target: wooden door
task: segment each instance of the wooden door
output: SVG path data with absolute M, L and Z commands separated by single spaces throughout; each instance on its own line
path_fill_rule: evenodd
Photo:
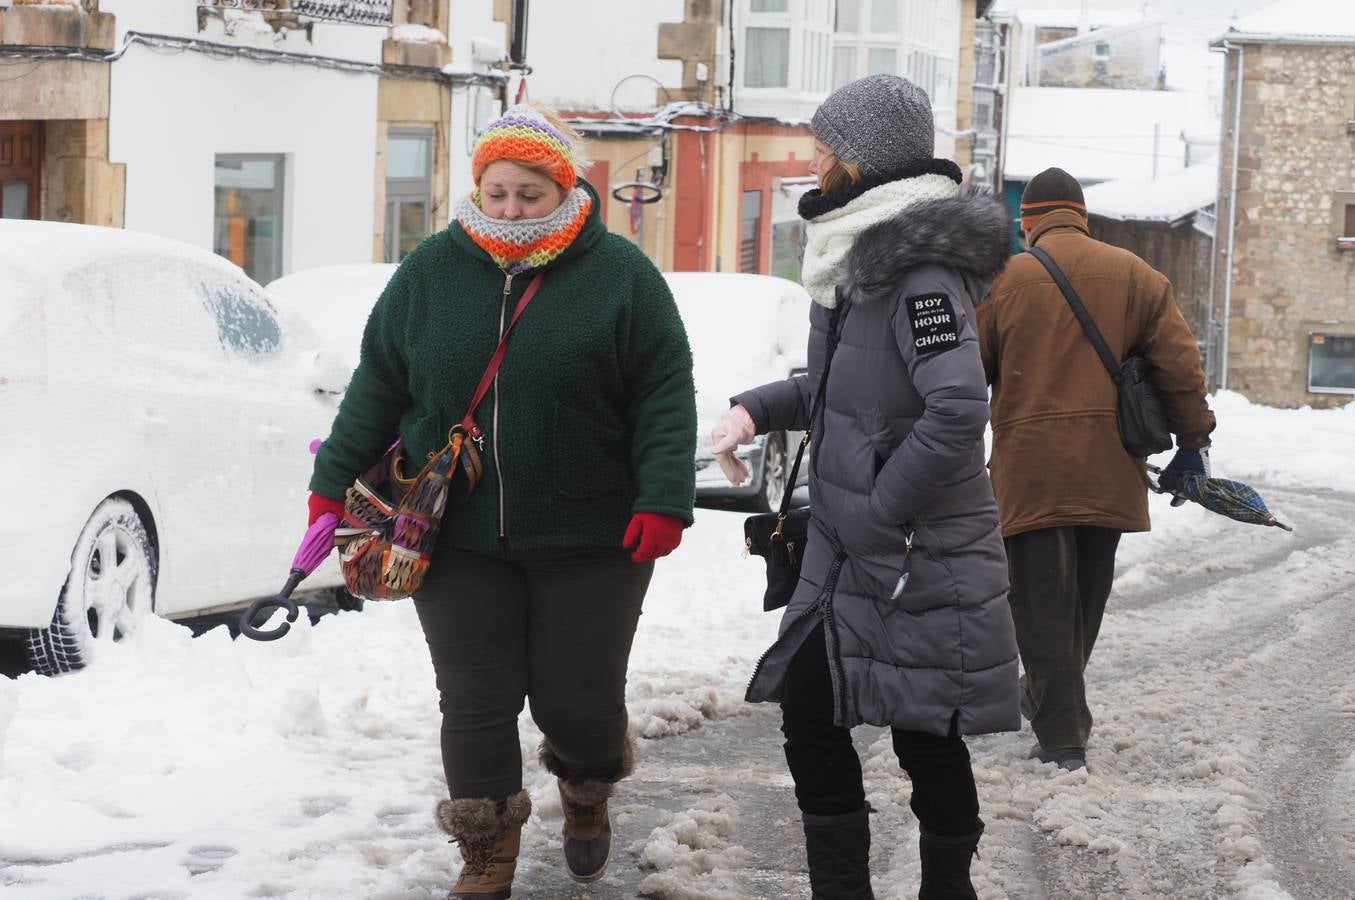
M 0 218 L 37 219 L 40 215 L 40 184 L 43 133 L 41 122 L 0 122 Z

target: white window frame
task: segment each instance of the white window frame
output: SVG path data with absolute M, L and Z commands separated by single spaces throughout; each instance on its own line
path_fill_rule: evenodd
M 287 251 L 286 230 L 288 223 L 290 172 L 286 153 L 215 153 L 214 157 L 213 202 L 213 251 L 228 259 L 218 248 L 221 215 L 214 195 L 221 185 L 217 180 L 217 174 L 222 164 L 267 163 L 273 167 L 274 186 L 269 190 L 274 196 L 275 205 L 271 223 L 272 232 L 268 239 L 272 268 L 264 271 L 247 271 L 248 275 L 262 285 L 280 277 L 288 271 L 286 256 Z
M 426 171 L 421 177 L 393 177 L 389 170 L 389 153 L 385 177 L 386 207 L 385 211 L 384 262 L 399 262 L 399 250 L 401 207 L 406 204 L 423 203 L 425 212 L 424 236 L 432 232 L 434 204 L 432 186 L 434 170 L 434 157 L 437 151 L 437 140 L 432 126 L 390 126 L 387 133 L 387 146 L 394 139 L 419 139 L 427 142 Z
M 735 60 L 736 102 L 742 112 L 755 115 L 802 115 L 807 119 L 831 89 L 832 79 L 834 0 L 787 0 L 786 12 L 753 12 L 751 0 L 738 0 L 736 11 L 739 17 Z M 786 86 L 750 87 L 748 83 L 748 32 L 749 28 L 776 28 L 788 31 L 789 45 Z
M 900 5 L 897 17 L 898 30 L 893 32 L 874 32 L 869 30 L 876 0 L 838 0 L 838 4 L 857 3 L 859 30 L 855 32 L 835 32 L 833 42 L 834 55 L 839 48 L 855 51 L 853 79 L 869 74 L 870 50 L 890 48 L 896 50 L 896 73 L 912 80 L 927 91 L 936 112 L 953 114 L 956 108 L 959 60 L 959 16 L 962 12 L 959 0 L 893 0 Z M 839 86 L 833 67 L 834 87 Z

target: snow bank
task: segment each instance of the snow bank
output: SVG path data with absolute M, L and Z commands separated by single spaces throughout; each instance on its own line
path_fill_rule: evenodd
M 676 814 L 664 814 L 661 825 L 653 830 L 647 839 L 629 849 L 638 853 L 640 868 L 654 871 L 641 882 L 641 891 L 648 895 L 679 900 L 742 898 L 746 896 L 739 887 L 738 870 L 752 864 L 749 855 L 740 845 L 730 843 L 738 817 L 738 806 L 727 794 L 698 801 L 693 807 Z
M 1210 453 L 1215 476 L 1262 482 L 1278 486 L 1324 488 L 1355 493 L 1355 468 L 1350 465 L 1351 453 L 1355 446 L 1355 401 L 1341 408 L 1318 410 L 1309 407 L 1282 409 L 1253 404 L 1242 395 L 1232 391 L 1221 391 L 1210 397 L 1210 404 L 1218 421 Z M 1156 460 L 1162 464 L 1171 458 L 1169 453 Z

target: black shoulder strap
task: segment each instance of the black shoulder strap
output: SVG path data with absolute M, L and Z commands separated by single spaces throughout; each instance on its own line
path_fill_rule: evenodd
M 810 427 L 805 430 L 796 455 L 783 496 L 778 521 L 783 521 L 787 515 L 805 450 L 809 442 L 817 415 L 821 417 L 830 366 L 834 354 L 840 340 L 840 323 L 845 314 L 848 301 L 846 293 L 837 289 L 837 302 L 830 315 L 823 368 L 814 400 L 810 410 Z
M 1113 355 L 1080 298 L 1064 274 L 1047 252 L 1033 245 L 1027 251 L 1047 269 L 1064 296 L 1068 304 L 1079 321 L 1086 335 L 1095 348 L 1112 379 L 1118 383 L 1120 379 L 1119 363 Z

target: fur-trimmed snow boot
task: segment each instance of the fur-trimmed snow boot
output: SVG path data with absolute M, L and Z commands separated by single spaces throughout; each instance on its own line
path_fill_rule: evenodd
M 603 877 L 609 864 L 614 837 L 607 803 L 614 792 L 616 782 L 632 773 L 634 766 L 634 744 L 628 733 L 624 744 L 622 757 L 610 772 L 594 777 L 572 775 L 544 741 L 540 748 L 539 759 L 547 771 L 556 774 L 564 818 L 562 829 L 564 857 L 568 874 L 577 883 L 591 883 Z
M 813 900 L 873 900 L 869 869 L 870 842 L 869 804 L 856 811 L 844 814 L 825 816 L 802 813 L 811 888 Z
M 522 829 L 531 812 L 530 795 L 524 790 L 498 801 L 487 799 L 440 800 L 435 813 L 438 824 L 458 845 L 463 861 L 461 872 L 449 895 L 449 900 L 510 900 Z
M 970 866 L 984 828 L 981 821 L 977 830 L 969 835 L 957 837 L 947 837 L 931 833 L 924 828 L 920 832 L 921 882 L 918 900 L 975 900 L 977 895 L 970 879 Z

